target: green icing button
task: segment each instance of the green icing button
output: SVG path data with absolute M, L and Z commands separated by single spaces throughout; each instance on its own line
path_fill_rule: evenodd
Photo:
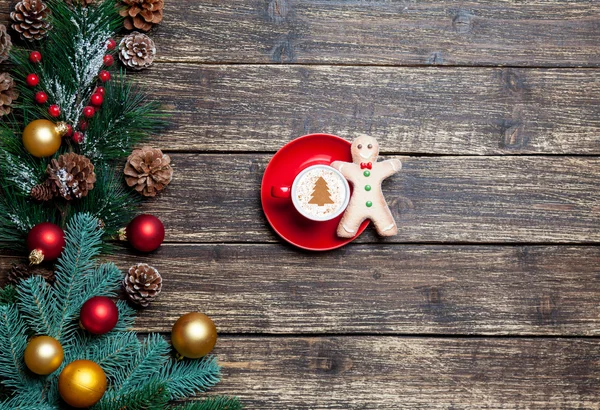
M 372 206 L 372 202 L 371 201 L 367 201 L 366 204 L 367 207 L 371 207 Z
M 363 174 L 365 177 L 369 177 L 370 175 L 370 171 L 366 170 L 365 170 Z
M 371 186 L 369 185 L 367 185 L 364 187 L 366 191 L 370 191 L 371 190 Z

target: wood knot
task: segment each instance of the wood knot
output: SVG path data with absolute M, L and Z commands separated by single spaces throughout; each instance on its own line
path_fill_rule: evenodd
M 522 123 L 519 121 L 516 122 L 512 121 L 505 121 L 502 126 L 503 130 L 502 137 L 500 143 L 500 148 L 507 149 L 519 149 L 527 146 L 528 140 L 527 136 L 525 135 Z
M 441 290 L 438 288 L 434 287 L 430 287 L 425 289 L 425 295 L 429 304 L 434 305 L 438 305 L 442 303 Z
M 267 13 L 270 20 L 278 24 L 282 23 L 286 18 L 290 10 L 289 0 L 272 0 L 268 2 Z
M 467 10 L 460 9 L 453 18 L 452 22 L 452 26 L 455 32 L 462 34 L 470 33 L 472 31 L 473 21 L 474 15 Z
M 440 65 L 444 63 L 443 54 L 442 52 L 438 51 L 439 52 L 434 52 L 429 56 L 427 60 L 427 64 L 434 65 Z
M 525 89 L 525 84 L 520 74 L 514 70 L 510 69 L 502 70 L 501 77 L 505 88 L 511 92 L 516 93 L 522 93 Z
M 558 321 L 558 307 L 555 298 L 548 295 L 544 295 L 540 300 L 539 305 L 537 309 L 540 323 L 544 325 L 555 325 Z
M 290 36 L 286 36 L 286 37 L 277 41 L 271 52 L 271 58 L 273 62 L 278 63 L 290 63 L 295 61 L 295 52 L 293 44 L 293 40 Z

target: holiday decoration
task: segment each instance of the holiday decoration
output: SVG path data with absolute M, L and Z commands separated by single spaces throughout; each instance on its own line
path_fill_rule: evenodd
M 12 46 L 10 35 L 7 33 L 6 26 L 0 23 L 0 63 L 6 61 Z
M 90 99 L 91 104 L 97 107 L 101 106 L 103 102 L 103 94 L 96 92 L 98 93 L 93 94 Z
M 39 83 L 39 79 L 38 75 L 31 73 L 33 74 L 29 74 L 26 78 L 26 82 L 29 87 L 34 87 L 38 85 Z
M 182 357 L 193 358 L 197 358 L 204 357 L 212 351 L 217 341 L 217 332 L 216 327 L 212 320 L 204 314 L 197 312 L 191 312 L 180 317 L 173 326 L 171 334 L 171 339 L 174 347 Z
M 68 129 L 65 123 L 59 123 L 55 124 L 50 121 L 43 119 L 31 121 L 25 128 L 22 135 L 22 140 L 26 150 L 32 155 L 36 157 L 45 157 L 53 155 L 60 147 L 62 140 L 62 136 L 66 133 Z
M 123 281 L 123 285 L 129 299 L 132 303 L 146 308 L 152 300 L 161 292 L 162 284 L 162 278 L 158 271 L 155 268 L 144 263 L 140 263 L 136 265 L 131 266 Z
M 170 165 L 170 157 L 166 155 L 159 149 L 154 149 L 150 147 L 142 147 L 144 148 L 134 150 L 128 158 L 124 169 L 125 179 L 128 186 L 133 187 L 138 192 L 144 196 L 153 197 L 162 190 L 172 181 L 173 171 Z
M 60 196 L 67 200 L 78 199 L 87 196 L 89 192 L 93 189 L 96 181 L 96 175 L 94 171 L 94 166 L 86 156 L 73 153 L 68 153 L 60 156 L 56 159 L 52 159 L 47 168 L 48 179 L 46 182 L 50 187 L 55 195 Z
M 37 336 L 30 340 L 24 352 L 24 361 L 29 370 L 38 375 L 47 375 L 52 373 L 59 368 L 63 361 L 64 355 L 63 347 L 61 345 L 56 339 L 48 336 Z
M 47 201 L 51 200 L 54 196 L 53 190 L 50 185 L 46 183 L 42 183 L 34 186 L 31 190 L 30 194 L 32 198 L 38 201 Z
M 49 10 L 46 5 L 42 0 L 23 0 L 15 4 L 14 11 L 10 13 L 10 18 L 13 23 L 11 26 L 15 31 L 19 33 L 21 38 L 25 40 L 39 40 L 45 37 L 50 27 L 48 20 Z
M 327 183 L 323 177 L 319 177 L 316 182 L 312 196 L 308 203 L 311 204 L 315 204 L 319 206 L 322 206 L 326 204 L 330 204 L 335 203 L 330 197 L 329 189 Z
M 67 131 L 64 136 L 67 137 L 71 137 L 73 134 L 73 129 L 72 125 L 66 123 Z
M 122 0 L 123 8 L 120 13 L 125 18 L 124 25 L 127 30 L 132 30 L 136 29 L 144 31 L 148 31 L 156 24 L 161 23 L 163 15 L 164 0 Z
M 112 330 L 118 321 L 118 309 L 115 303 L 110 298 L 103 296 L 96 296 L 86 301 L 81 308 L 80 317 L 80 323 L 82 327 L 91 333 L 100 335 L 107 333 Z
M 105 70 L 103 70 L 99 72 L 98 77 L 102 82 L 106 82 L 110 80 L 111 76 L 109 72 Z
M 95 113 L 95 109 L 91 106 L 86 106 L 85 108 L 84 106 L 83 113 L 84 117 L 89 119 L 93 117 Z
M 55 104 L 51 104 L 48 109 L 48 113 L 51 117 L 56 118 L 60 116 L 61 112 L 60 107 L 57 105 Z
M 73 133 L 72 137 L 72 141 L 78 144 L 80 144 L 84 142 L 85 138 L 84 134 L 82 132 L 78 131 L 77 131 Z
M 2 116 L 11 113 L 11 105 L 13 101 L 17 98 L 19 94 L 15 87 L 14 81 L 11 76 L 7 73 L 0 73 L 0 116 Z
M 65 245 L 65 239 L 63 230 L 58 226 L 49 222 L 46 222 L 35 225 L 29 232 L 27 239 L 27 245 L 29 252 L 30 250 L 29 260 L 31 264 L 38 264 L 45 260 L 50 261 L 56 260 L 60 256 Z
M 130 244 L 136 249 L 143 252 L 150 252 L 156 250 L 163 242 L 165 234 L 163 223 L 155 216 L 148 214 L 143 214 L 134 218 L 128 225 L 126 229 L 126 237 Z
M 77 360 L 68 364 L 62 371 L 58 379 L 58 388 L 61 398 L 69 405 L 76 408 L 82 408 L 89 407 L 97 403 L 102 397 L 106 391 L 107 387 L 107 380 L 106 375 L 102 368 L 94 362 L 89 360 Z
M 42 56 L 40 52 L 36 51 L 32 51 L 29 56 L 29 60 L 32 64 L 36 64 L 41 62 L 42 58 Z
M 146 35 L 138 32 L 132 32 L 132 33 L 124 37 L 119 44 L 119 59 L 125 66 L 134 70 L 141 70 L 152 65 L 156 53 L 156 49 L 154 41 Z
M 377 162 L 379 151 L 379 144 L 375 139 L 369 136 L 360 136 L 353 141 L 351 148 L 353 163 L 335 161 L 330 165 L 337 169 L 352 183 L 354 190 L 350 202 L 338 227 L 337 232 L 338 236 L 350 238 L 355 236 L 360 226 L 365 219 L 371 219 L 380 235 L 385 236 L 394 236 L 397 232 L 397 226 L 381 190 L 381 184 L 383 180 L 399 171 L 402 163 L 396 159 Z
M 36 93 L 35 97 L 35 101 L 39 104 L 45 104 L 48 100 L 48 96 L 44 91 L 40 91 Z
M 99 94 L 103 96 L 103 98 L 106 92 L 106 91 L 104 87 L 98 86 L 95 90 L 95 94 Z
M 103 58 L 103 64 L 108 67 L 112 66 L 114 63 L 114 57 L 111 55 L 105 55 Z
M 112 39 L 108 39 L 106 45 L 107 50 L 111 51 L 115 49 L 116 47 L 116 42 L 115 40 L 111 38 Z
M 32 276 L 39 276 L 45 279 L 50 284 L 54 283 L 55 276 L 53 271 L 40 266 L 41 265 L 31 265 L 20 264 L 16 265 L 13 265 L 9 271 L 7 277 L 8 282 L 16 286 L 22 281 L 27 279 Z

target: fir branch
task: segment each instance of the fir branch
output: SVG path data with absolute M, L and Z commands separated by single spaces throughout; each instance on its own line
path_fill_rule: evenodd
M 23 354 L 27 344 L 26 329 L 25 323 L 22 319 L 15 305 L 4 305 L 0 307 L 0 376 L 4 385 L 15 389 L 26 389 L 31 383 L 30 377 L 26 374 L 23 358 Z
M 15 286 L 11 284 L 8 284 L 1 289 L 0 290 L 0 305 L 12 304 L 16 302 L 17 298 L 17 292 Z
M 84 357 L 95 362 L 102 367 L 106 374 L 110 379 L 114 378 L 118 372 L 123 370 L 127 362 L 131 357 L 139 352 L 141 347 L 136 334 L 133 332 L 120 332 L 114 333 L 114 331 L 109 334 L 92 341 L 91 345 L 87 347 Z
M 130 392 L 115 398 L 110 393 L 106 394 L 99 403 L 91 408 L 94 410 L 162 410 L 166 408 L 169 400 L 169 395 L 165 385 L 155 381 L 146 384 L 139 389 Z
M 205 399 L 201 401 L 196 401 L 180 405 L 177 405 L 169 407 L 169 410 L 241 410 L 243 407 L 241 403 L 237 397 L 217 396 L 213 396 Z
M 18 292 L 18 306 L 28 327 L 32 329 L 38 334 L 46 335 L 57 338 L 58 329 L 56 325 L 60 317 L 60 311 L 54 291 L 44 278 L 38 275 L 34 275 L 20 283 L 17 288 Z
M 162 367 L 160 371 L 160 376 L 162 381 L 166 382 L 172 399 L 179 399 L 194 396 L 197 391 L 205 391 L 217 384 L 221 379 L 220 367 L 215 356 L 207 356 L 199 360 L 185 360 L 177 361 L 171 360 L 167 365 Z

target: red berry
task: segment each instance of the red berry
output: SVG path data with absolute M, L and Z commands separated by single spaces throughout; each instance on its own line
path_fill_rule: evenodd
M 73 127 L 69 124 L 65 125 L 67 126 L 67 131 L 65 135 L 67 137 L 71 137 L 73 134 Z
M 36 51 L 32 51 L 30 54 L 29 59 L 30 62 L 35 64 L 41 62 L 42 56 L 40 52 Z
M 85 108 L 84 106 L 83 113 L 84 117 L 88 118 L 88 119 L 93 117 L 95 113 L 95 109 L 91 106 L 86 106 Z
M 78 131 L 77 131 L 73 133 L 72 139 L 75 143 L 80 144 L 84 142 L 84 135 L 82 132 Z
M 116 46 L 116 41 L 113 39 L 109 39 L 107 42 L 106 46 L 108 50 L 114 50 Z
M 103 101 L 103 97 L 102 94 L 96 93 L 92 95 L 90 99 L 91 104 L 98 107 L 102 105 Z
M 35 94 L 35 101 L 39 104 L 45 104 L 48 100 L 48 96 L 44 91 L 40 91 Z
M 106 82 L 110 80 L 110 74 L 108 71 L 104 70 L 100 71 L 98 76 L 99 78 L 102 82 Z
M 39 77 L 35 74 L 29 74 L 26 78 L 26 82 L 28 86 L 33 87 L 37 86 L 39 83 Z
M 114 59 L 112 55 L 105 55 L 103 58 L 103 64 L 108 67 L 112 66 L 114 63 Z
M 51 117 L 56 117 L 60 116 L 61 111 L 59 106 L 55 104 L 48 106 L 48 112 Z
M 103 97 L 105 94 L 105 88 L 103 87 L 98 86 L 97 88 L 96 86 L 95 94 L 101 94 Z
M 79 126 L 78 124 L 79 129 L 83 131 L 87 130 L 88 126 L 88 125 L 87 121 L 82 121 L 84 120 L 80 121 Z

